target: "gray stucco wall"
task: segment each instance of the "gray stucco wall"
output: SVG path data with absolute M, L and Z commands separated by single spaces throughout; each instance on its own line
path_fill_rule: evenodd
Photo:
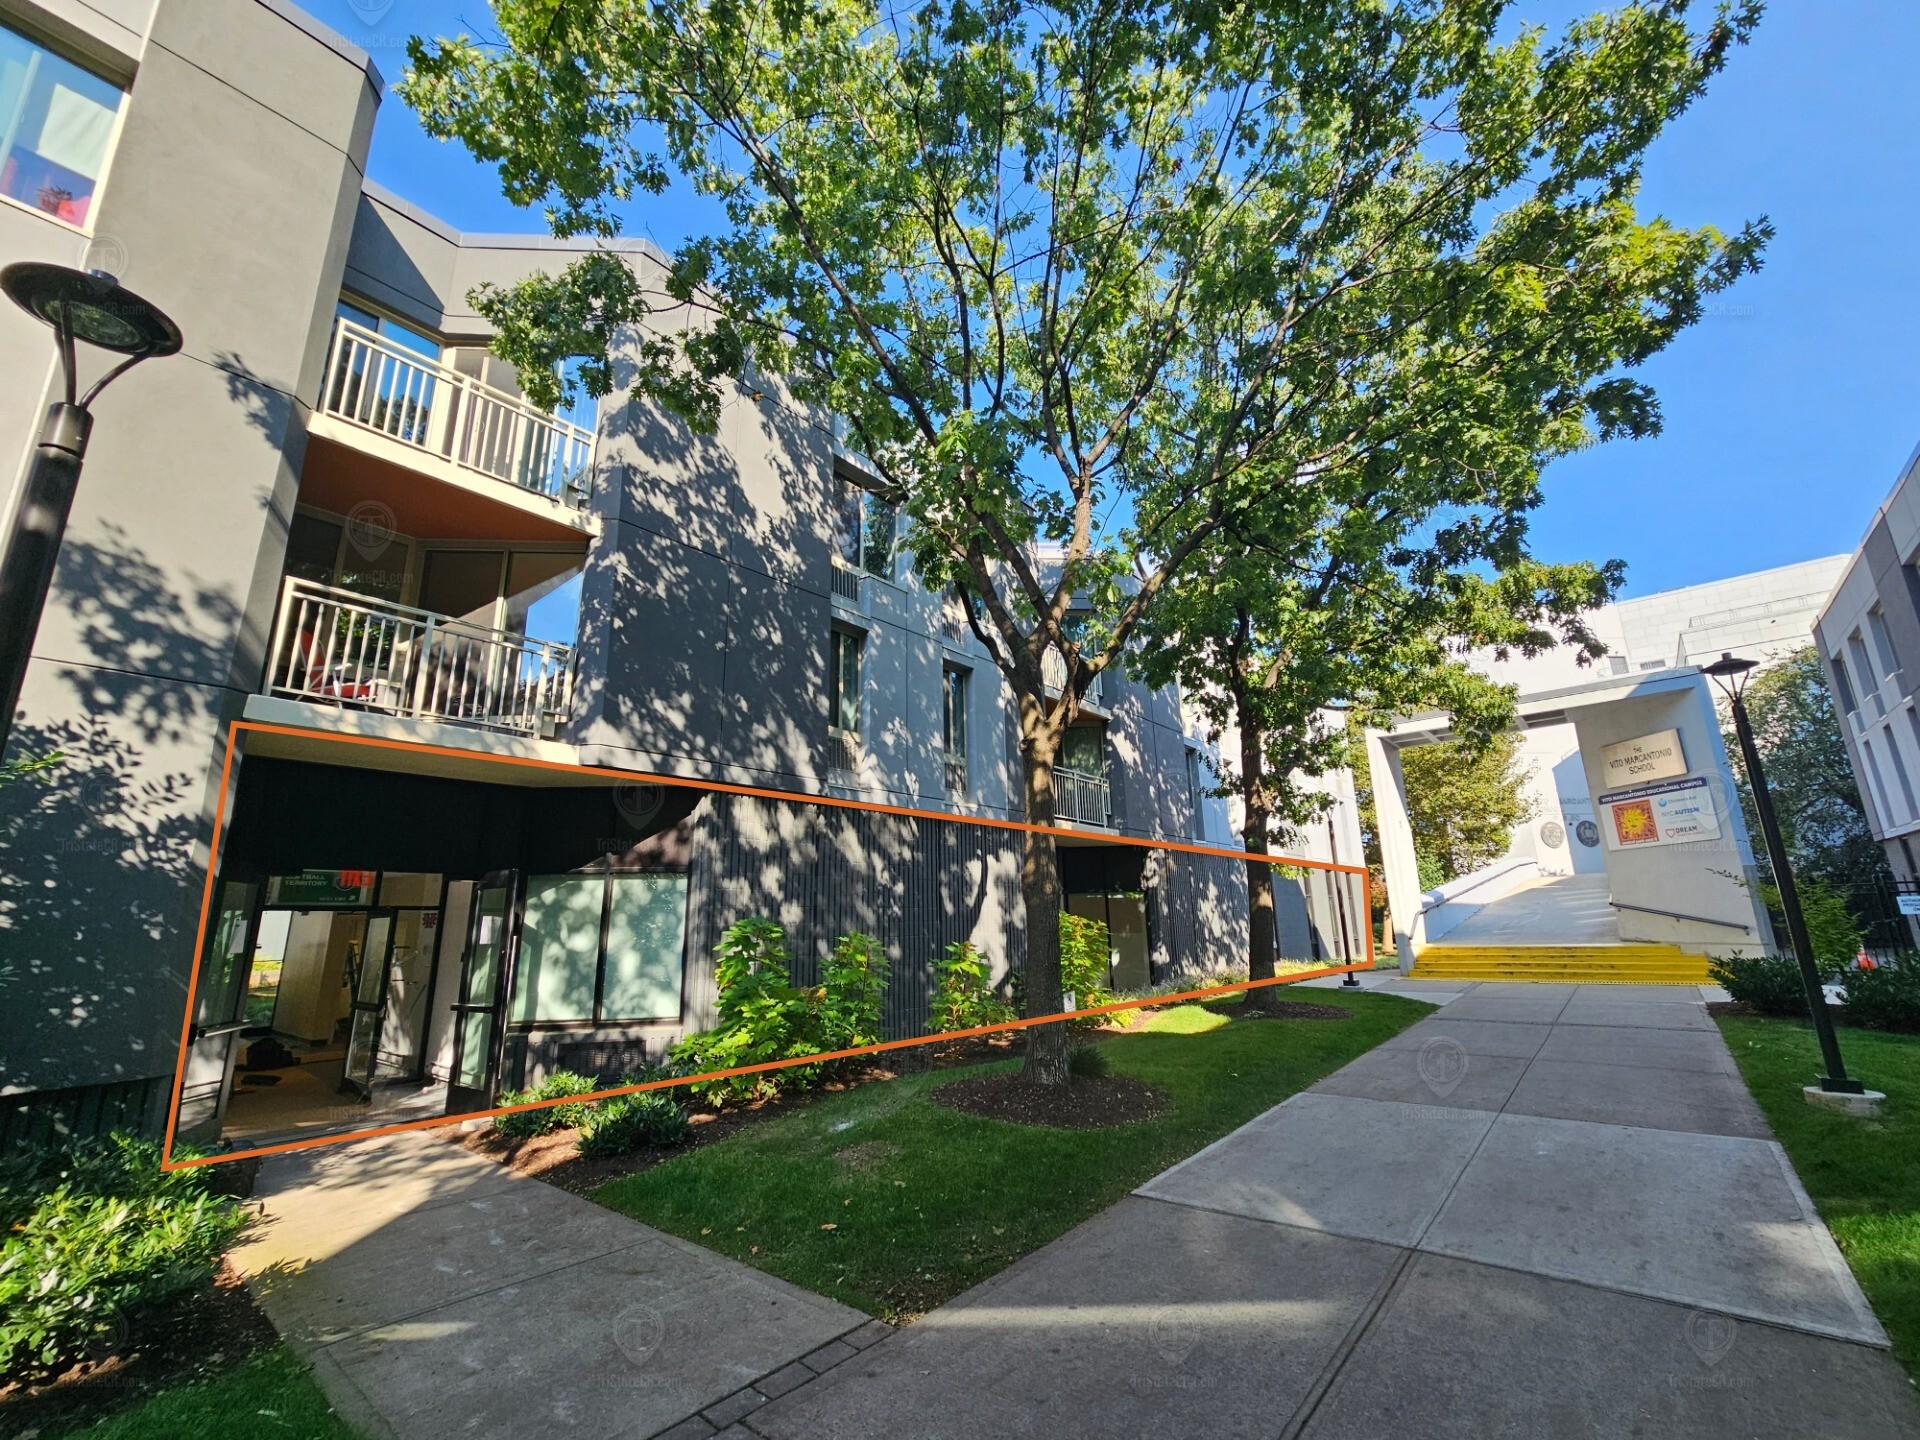
M 0 1009 L 0 1092 L 170 1073 L 197 917 L 224 726 L 257 681 L 303 436 L 302 400 L 317 388 L 326 332 L 317 322 L 337 293 L 377 95 L 363 64 L 256 0 L 198 0 L 160 6 L 142 53 L 118 144 L 91 220 L 97 248 L 112 248 L 124 283 L 168 311 L 187 336 L 182 356 L 137 367 L 99 401 L 91 451 L 24 690 L 10 754 L 61 751 L 66 759 L 49 783 L 10 785 L 0 797 L 0 961 L 10 968 Z M 0 433 L 25 437 L 47 393 L 49 336 L 7 306 L 0 329 Z M 0 248 L 77 264 L 84 237 L 8 206 L 0 216 Z

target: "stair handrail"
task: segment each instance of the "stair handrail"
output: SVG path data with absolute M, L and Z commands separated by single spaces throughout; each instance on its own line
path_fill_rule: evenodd
M 1743 923 L 1633 904 L 1610 899 L 1608 904 L 1617 909 L 1629 910 L 1683 921 L 1694 922 L 1734 929 L 1750 934 L 1753 927 Z

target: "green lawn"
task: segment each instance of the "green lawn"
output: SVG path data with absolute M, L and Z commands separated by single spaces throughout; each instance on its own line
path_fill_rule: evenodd
M 277 1345 L 218 1376 L 162 1391 L 87 1429 L 80 1418 L 39 1430 L 41 1440 L 81 1434 L 89 1440 L 180 1440 L 180 1436 L 219 1440 L 244 1435 L 252 1440 L 356 1440 L 356 1432 L 334 1414 L 306 1368 L 285 1347 Z M 5 1430 L 8 1417 L 0 1411 L 0 1430 Z
M 1804 1021 L 1728 1017 L 1719 1022 L 1750 1089 L 1788 1153 L 1891 1338 L 1894 1351 L 1910 1374 L 1920 1379 L 1920 1037 L 1842 1028 L 1839 1037 L 1849 1072 L 1888 1097 L 1882 1119 L 1866 1122 L 1817 1110 L 1803 1102 L 1801 1088 L 1820 1074 L 1819 1052 L 1811 1026 Z
M 1130 1034 L 1103 1041 L 1115 1072 L 1140 1078 L 1168 1092 L 1172 1106 L 1156 1119 L 1120 1128 L 1078 1131 L 1029 1127 L 959 1113 L 923 1098 L 936 1085 L 1017 1062 L 910 1076 L 840 1095 L 604 1186 L 594 1198 L 616 1209 L 886 1319 L 917 1314 L 972 1286 L 1117 1200 L 1141 1182 L 1397 1033 L 1431 1008 L 1400 997 L 1319 989 L 1297 995 L 1352 1011 L 1348 1019 L 1239 1021 L 1192 1004 L 1161 1011 Z

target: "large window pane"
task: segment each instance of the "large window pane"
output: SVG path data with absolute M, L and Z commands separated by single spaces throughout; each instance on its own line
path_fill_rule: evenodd
M 583 1020 L 593 1016 L 604 879 L 597 876 L 537 876 L 529 878 L 523 916 L 519 961 L 511 1014 L 516 1022 Z
M 861 720 L 860 710 L 862 638 L 848 631 L 835 630 L 831 632 L 829 713 L 831 725 L 853 734 L 859 733 Z
M 949 757 L 962 760 L 967 759 L 967 717 L 969 672 L 957 667 L 946 667 L 943 672 L 943 738 L 944 748 Z
M 677 874 L 614 875 L 609 881 L 611 890 L 602 1017 L 608 1019 L 674 1019 L 680 1015 L 687 877 Z
M 86 224 L 96 187 L 103 173 L 123 92 L 115 85 L 58 56 L 16 32 L 0 26 L 0 192 L 76 226 Z
M 506 601 L 508 630 L 529 638 L 570 645 L 576 644 L 582 585 L 583 558 L 578 554 L 545 552 L 515 552 L 510 556 Z

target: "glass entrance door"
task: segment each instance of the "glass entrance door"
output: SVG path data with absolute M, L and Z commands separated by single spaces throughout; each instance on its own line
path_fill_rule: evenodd
M 363 1098 L 370 1097 L 378 1053 L 378 1044 L 387 989 L 390 951 L 396 917 L 393 910 L 369 910 L 357 960 L 351 967 L 352 992 L 350 1024 L 343 1079 L 344 1086 Z
M 497 1075 L 501 1014 L 505 997 L 505 980 L 511 954 L 515 892 L 518 878 L 516 872 L 497 872 L 484 878 L 475 895 L 473 915 L 463 959 L 460 999 L 455 1006 L 455 1058 L 448 1093 L 448 1113 L 484 1109 L 490 1104 Z

